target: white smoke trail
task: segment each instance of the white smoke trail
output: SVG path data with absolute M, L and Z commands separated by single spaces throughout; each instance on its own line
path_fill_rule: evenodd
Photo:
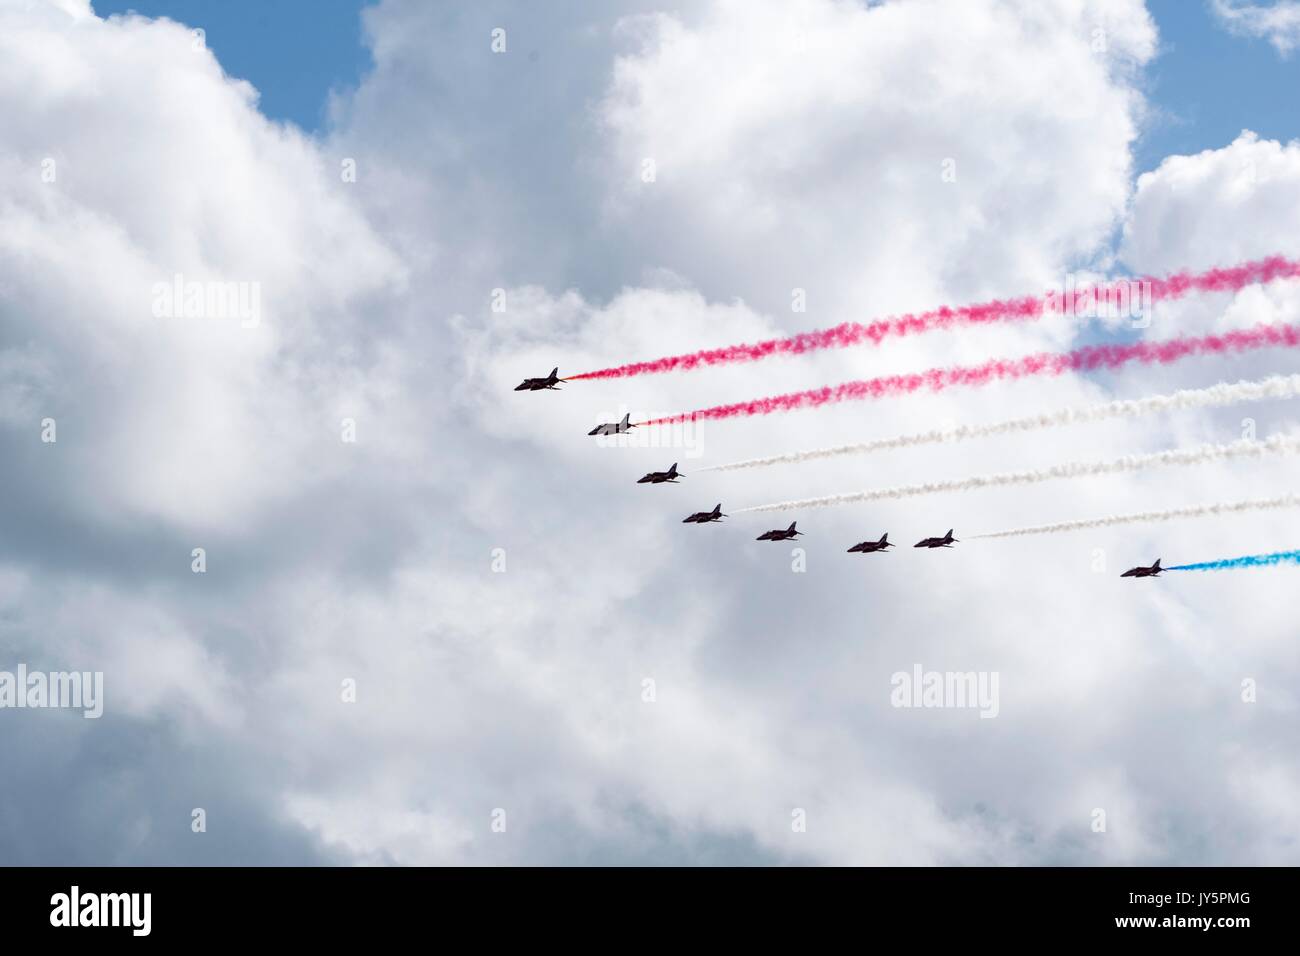
M 1121 400 L 981 425 L 965 425 L 954 428 L 901 435 L 864 442 L 739 461 L 700 468 L 695 471 L 723 471 L 794 463 L 936 443 L 950 443 L 1017 432 L 1025 432 L 1112 419 L 1126 419 L 1169 411 L 1230 406 L 1239 403 L 1288 399 L 1300 396 L 1300 374 L 1231 384 L 1225 383 L 1201 389 L 1190 389 L 1132 400 Z
M 1152 523 L 1176 519 L 1223 515 L 1255 511 L 1272 510 L 1300 507 L 1300 495 L 1293 494 L 1267 499 L 1257 499 L 1225 503 L 1216 503 L 1159 511 L 1140 512 L 1089 519 L 1085 519 L 978 534 L 967 536 L 972 539 L 1002 538 L 1053 533 L 1139 523 Z
M 1300 436 L 1278 435 L 1263 441 L 1247 439 L 1225 445 L 1206 445 L 1185 449 L 1175 449 L 1144 455 L 1133 455 L 1102 462 L 1071 462 L 1039 470 L 1002 473 L 898 487 L 867 490 L 823 497 L 772 503 L 736 510 L 733 514 L 813 508 L 880 500 L 894 500 L 936 493 L 1036 483 L 1059 479 L 1086 477 L 1136 471 L 1154 467 L 1193 465 L 1228 459 L 1300 452 Z

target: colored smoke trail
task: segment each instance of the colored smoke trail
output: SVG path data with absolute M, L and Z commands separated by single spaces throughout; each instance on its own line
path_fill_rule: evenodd
M 1046 314 L 1082 314 L 1099 302 L 1130 302 L 1135 284 L 1148 303 L 1179 298 L 1194 292 L 1235 292 L 1247 286 L 1300 277 L 1300 262 L 1274 256 L 1226 268 L 1218 268 L 1195 274 L 1181 272 L 1166 277 L 1119 280 L 1111 283 L 954 308 L 945 306 L 928 312 L 911 313 L 865 323 L 849 322 L 833 327 L 755 343 L 728 346 L 622 365 L 571 376 L 566 380 L 607 379 L 761 360 L 775 355 L 795 355 L 826 349 L 847 347 L 962 325 L 976 325 L 996 322 L 1036 320 Z
M 1237 403 L 1289 399 L 1300 395 L 1300 375 L 1275 376 L 1259 381 L 1244 381 L 1233 384 L 1222 383 L 1208 388 L 1183 390 L 1171 394 L 1151 396 L 1133 400 L 1120 400 L 980 425 L 965 425 L 950 429 L 907 434 L 865 442 L 745 460 L 700 468 L 696 471 L 726 471 L 795 463 L 937 443 L 950 443 L 1005 434 L 1033 431 L 1111 419 L 1125 419 L 1169 411 L 1229 406 Z
M 1171 571 L 1212 571 L 1254 567 L 1273 566 L 1284 563 L 1300 563 L 1300 551 L 1288 551 L 1262 555 L 1248 556 L 1170 567 L 1164 570 Z
M 1132 524 L 1154 523 L 1177 519 L 1213 516 L 1300 507 L 1300 495 L 1293 494 L 1267 499 L 1257 499 L 1224 503 L 1215 503 L 1158 511 L 1141 512 L 1062 522 L 972 535 L 967 536 L 972 540 L 1015 537 L 1046 534 Z
M 994 359 L 980 365 L 930 369 L 924 372 L 879 377 L 686 412 L 637 424 L 656 425 L 763 415 L 848 401 L 892 397 L 924 390 L 936 392 L 955 386 L 979 387 L 993 382 L 1077 371 L 1116 370 L 1133 363 L 1167 365 L 1189 356 L 1228 354 L 1268 347 L 1300 345 L 1300 325 L 1258 325 L 1253 328 L 1197 337 L 1181 337 L 1164 341 L 1086 346 L 1066 353 L 1040 353 L 1016 359 Z
M 867 490 L 823 497 L 785 501 L 740 509 L 732 513 L 796 510 L 882 500 L 896 500 L 931 494 L 1040 483 L 1053 480 L 1132 472 L 1155 467 L 1187 466 L 1246 457 L 1258 458 L 1268 454 L 1288 454 L 1300 452 L 1300 436 L 1278 435 L 1263 441 L 1244 440 L 1224 445 L 1206 445 L 1185 449 L 1175 449 L 1143 455 L 1133 455 L 1102 462 L 1072 462 L 1037 470 L 1001 473 L 913 485 Z

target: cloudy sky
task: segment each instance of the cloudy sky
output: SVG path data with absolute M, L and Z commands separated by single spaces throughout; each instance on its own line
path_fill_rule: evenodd
M 911 549 L 917 538 L 1283 494 L 1296 487 L 1300 463 L 1281 457 L 809 511 L 797 547 L 752 540 L 780 520 L 750 513 L 707 528 L 681 525 L 687 512 L 1238 440 L 1296 429 L 1294 404 L 1264 403 L 752 471 L 689 473 L 700 465 L 1293 372 L 1295 354 L 1279 350 L 704 424 L 693 432 L 599 448 L 585 431 L 627 411 L 637 418 L 847 380 L 1142 335 L 1154 339 L 1300 319 L 1297 282 L 1159 304 L 1143 332 L 1063 320 L 947 332 L 757 364 L 514 393 L 523 376 L 571 372 L 936 306 L 1038 292 L 1078 277 L 1160 274 L 1300 251 L 1299 5 L 1088 0 L 642 0 L 455 4 L 405 0 L 317 5 L 77 0 L 0 0 L 0 669 L 103 671 L 104 717 L 68 710 L 0 709 L 0 862 L 35 864 L 759 864 L 1159 864 L 1300 862 L 1296 568 L 1120 580 L 1120 570 L 1162 556 L 1165 565 L 1300 547 L 1295 511 Z M 914 669 L 998 674 L 999 710 L 893 707 L 892 676 Z M 257 289 L 258 321 L 158 312 L 158 288 L 176 278 Z M 845 555 L 847 545 L 886 531 L 904 547 L 888 555 Z M 680 485 L 637 487 L 633 479 L 679 460 Z

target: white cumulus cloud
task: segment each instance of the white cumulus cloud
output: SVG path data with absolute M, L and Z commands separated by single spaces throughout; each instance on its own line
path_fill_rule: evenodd
M 184 861 L 500 862 L 1179 863 L 1293 859 L 1295 815 L 1278 811 L 1297 773 L 1288 580 L 1280 573 L 1120 584 L 1126 561 L 1210 557 L 1277 538 L 1277 518 L 994 542 L 848 561 L 847 544 L 887 530 L 902 543 L 952 527 L 979 530 L 1275 493 L 1294 484 L 1295 465 L 1222 464 L 1168 478 L 1141 475 L 809 514 L 799 554 L 752 540 L 765 525 L 739 515 L 717 527 L 680 524 L 694 510 L 1141 453 L 1241 437 L 1234 412 L 1208 411 L 1045 434 L 743 473 L 691 474 L 691 466 L 1279 373 L 1289 357 L 1263 356 L 1097 379 L 1077 376 L 720 424 L 681 440 L 644 431 L 627 447 L 598 447 L 584 433 L 605 416 L 666 412 L 853 378 L 1075 344 L 1091 332 L 1067 321 L 964 331 L 713 371 L 513 393 L 517 380 L 939 305 L 1042 290 L 1079 271 L 1124 266 L 1154 272 L 1287 251 L 1300 187 L 1292 146 L 1247 137 L 1197 157 L 1174 157 L 1134 184 L 1131 149 L 1146 114 L 1140 86 L 1157 30 L 1138 0 L 681 3 L 436 5 L 386 0 L 363 15 L 376 69 L 332 104 L 332 126 L 316 137 L 263 118 L 254 89 L 225 71 L 182 23 L 134 17 L 97 18 L 86 3 L 0 0 L 0 443 L 9 467 L 0 555 L 0 645 L 41 664 L 103 661 L 130 703 L 110 704 L 95 731 L 30 721 L 32 736 L 0 736 L 10 773 L 0 792 L 22 831 L 0 831 L 0 849 L 29 862 Z M 1000 673 L 999 715 L 891 707 L 891 674 L 925 669 Z M 259 284 L 261 324 L 153 315 L 153 287 L 175 277 Z M 14 781 L 50 778 L 71 734 L 125 768 L 109 799 L 133 825 L 71 794 L 52 807 Z M 172 841 L 163 772 L 224 812 L 225 850 Z M 1292 316 L 1294 288 L 1182 304 L 1159 321 L 1208 326 L 1249 307 Z M 65 832 L 71 818 L 81 839 L 57 861 L 41 857 L 40 833 Z M 683 484 L 639 488 L 636 478 L 678 459 Z M 1263 403 L 1256 414 L 1263 435 L 1289 420 L 1285 405 Z M 1236 688 L 1254 675 L 1264 702 L 1247 714 Z M 57 420 L 58 442 L 41 442 L 41 419 Z

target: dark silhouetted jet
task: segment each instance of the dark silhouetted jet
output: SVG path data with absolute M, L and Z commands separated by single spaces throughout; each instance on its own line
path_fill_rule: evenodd
M 792 540 L 795 536 L 804 534 L 796 530 L 796 522 L 792 522 L 788 529 L 782 530 L 781 529 L 771 530 L 760 535 L 756 540 L 763 541 L 781 541 Z
M 888 549 L 895 546 L 888 542 L 886 533 L 877 541 L 863 541 L 847 549 L 848 553 L 874 553 Z
M 706 523 L 719 520 L 721 518 L 727 516 L 720 512 L 721 506 L 719 502 L 711 512 L 697 512 L 683 519 L 683 523 Z
M 944 537 L 934 537 L 926 538 L 914 545 L 917 548 L 931 548 L 950 547 L 954 542 L 959 540 L 954 538 L 952 529 L 950 529 Z
M 675 483 L 680 476 L 677 470 L 677 463 L 673 463 L 668 471 L 658 472 L 650 472 L 640 479 L 636 483 Z
M 1158 559 L 1149 567 L 1140 566 L 1129 569 L 1122 574 L 1121 577 L 1133 577 L 1137 578 L 1158 576 L 1164 569 L 1160 565 L 1160 559 Z
M 558 390 L 557 384 L 564 380 L 558 378 L 558 366 L 552 370 L 549 376 L 541 378 L 526 378 L 520 385 L 516 386 L 514 390 L 519 391 L 532 391 L 548 389 Z
M 622 434 L 626 433 L 637 426 L 630 424 L 630 414 L 628 414 L 618 423 L 607 423 L 599 425 L 587 434 L 591 436 L 604 435 Z

